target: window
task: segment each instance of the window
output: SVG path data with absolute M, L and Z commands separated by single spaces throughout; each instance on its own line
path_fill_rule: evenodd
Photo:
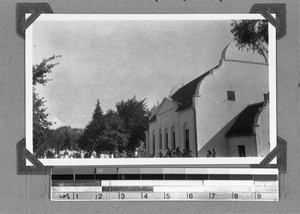
M 227 91 L 227 100 L 230 101 L 235 101 L 235 91 Z
M 238 146 L 239 157 L 246 157 L 246 155 L 245 146 L 243 145 L 238 145 Z
M 176 139 L 175 141 L 176 137 L 175 139 L 176 136 L 175 131 L 173 126 L 172 128 L 172 147 L 171 145 L 172 148 L 170 149 L 175 149 L 176 147 Z
M 159 134 L 159 148 L 161 151 L 162 147 L 162 133 L 160 129 Z
M 185 132 L 185 144 L 186 148 L 185 146 L 187 152 L 188 151 L 190 150 L 189 135 L 189 129 L 186 129 Z
M 165 134 L 165 147 L 163 148 L 167 149 L 168 147 L 168 133 L 166 129 Z
M 153 130 L 152 140 L 153 150 L 153 156 L 155 156 L 155 135 Z

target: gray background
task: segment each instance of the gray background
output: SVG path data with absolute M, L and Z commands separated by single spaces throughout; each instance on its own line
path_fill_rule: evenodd
M 24 82 L 24 40 L 17 36 L 15 32 L 15 6 L 17 2 L 34 2 L 32 1 L 17 1 L 13 0 L 7 1 L 2 0 L 0 8 L 0 51 L 0 134 L 0 213 L 139 213 L 232 213 L 236 212 L 259 213 L 265 212 L 300 213 L 300 183 L 298 179 L 300 175 L 299 158 L 300 151 L 299 142 L 299 118 L 300 114 L 299 95 L 300 90 L 299 65 L 299 1 L 276 1 L 276 3 L 286 3 L 287 13 L 287 32 L 286 36 L 277 41 L 277 69 L 278 111 L 278 135 L 288 141 L 288 171 L 281 182 L 283 194 L 280 202 L 237 202 L 233 203 L 227 202 L 167 202 L 50 202 L 48 198 L 48 177 L 44 175 L 17 175 L 16 168 L 16 143 L 25 137 L 25 122 L 24 117 L 25 113 Z M 93 13 L 97 14 L 118 13 L 249 13 L 250 9 L 254 3 L 271 3 L 271 1 L 253 1 L 211 0 L 204 1 L 194 0 L 157 0 L 124 0 L 70 1 L 47 1 L 55 13 Z

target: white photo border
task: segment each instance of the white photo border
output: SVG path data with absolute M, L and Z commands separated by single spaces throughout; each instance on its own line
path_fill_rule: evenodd
M 202 158 L 119 158 L 111 159 L 107 158 L 83 159 L 78 158 L 68 159 L 38 159 L 46 166 L 142 166 L 168 166 L 172 167 L 181 166 L 203 166 L 208 167 L 212 165 L 239 165 L 259 164 L 265 157 L 245 157 L 207 158 Z M 114 20 L 124 21 L 135 20 L 210 20 L 266 20 L 261 14 L 42 14 L 34 21 L 92 21 L 99 20 L 103 21 Z M 25 38 L 25 107 L 26 111 L 25 115 L 26 133 L 26 149 L 33 154 L 33 125 L 32 90 L 33 86 L 32 84 L 33 40 L 33 33 L 32 24 L 26 29 Z M 276 96 L 277 98 L 276 89 L 276 28 L 268 21 L 269 51 L 269 92 L 270 113 L 269 117 L 270 137 L 270 152 L 277 146 L 277 129 Z M 33 165 L 27 160 L 26 165 L 28 166 Z M 275 159 L 270 163 L 277 163 Z M 30 13 L 25 16 L 29 17 Z

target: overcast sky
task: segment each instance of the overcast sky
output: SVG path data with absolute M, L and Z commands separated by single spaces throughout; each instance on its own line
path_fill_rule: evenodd
M 57 123 L 53 128 L 64 125 L 83 128 L 90 120 L 98 98 L 104 112 L 110 109 L 115 109 L 115 103 L 135 96 L 139 100 L 146 98 L 149 108 L 164 98 L 168 97 L 172 89 L 187 83 L 218 64 L 222 51 L 229 43 L 233 42 L 233 36 L 230 32 L 230 21 L 92 21 L 52 21 L 36 21 L 33 25 L 33 64 L 39 64 L 43 58 L 48 58 L 54 54 L 63 56 L 55 61 L 60 63 L 53 69 L 53 73 L 47 76 L 53 80 L 45 86 L 37 86 L 37 93 L 47 101 L 46 106 L 50 114 L 49 120 Z

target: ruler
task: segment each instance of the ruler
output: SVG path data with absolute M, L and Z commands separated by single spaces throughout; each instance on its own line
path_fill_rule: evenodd
M 240 169 L 236 168 L 232 169 L 214 168 L 209 169 L 197 168 L 106 168 L 80 169 L 65 170 L 61 169 L 52 171 L 51 187 L 51 201 L 171 201 L 175 200 L 186 201 L 279 201 L 278 169 L 245 169 L 247 168 Z

